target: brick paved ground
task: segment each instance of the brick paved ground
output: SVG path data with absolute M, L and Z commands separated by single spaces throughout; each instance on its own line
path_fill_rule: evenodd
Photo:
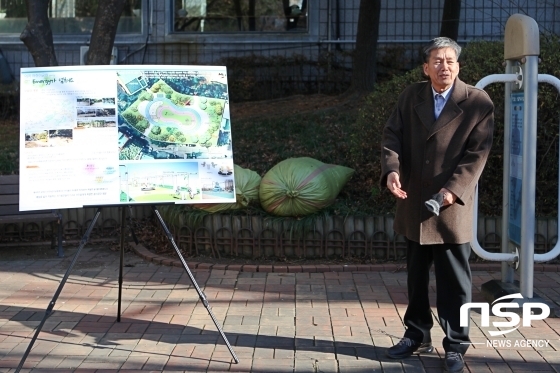
M 104 247 L 85 247 L 55 306 L 55 311 L 45 325 L 21 372 L 124 372 L 149 371 L 322 372 L 442 372 L 441 330 L 435 326 L 433 335 L 436 353 L 395 361 L 385 357 L 385 350 L 399 339 L 403 332 L 402 318 L 406 305 L 406 272 L 370 268 L 333 272 L 329 268 L 303 268 L 274 272 L 252 272 L 193 265 L 193 272 L 241 363 L 235 363 L 183 268 L 158 264 L 129 252 L 125 256 L 122 322 L 116 322 L 118 291 L 118 254 Z M 0 373 L 14 371 L 72 259 L 75 250 L 67 249 L 67 258 L 11 261 L 0 261 Z M 523 327 L 502 337 L 491 337 L 488 332 L 495 327 L 480 327 L 480 315 L 473 312 L 471 318 L 473 346 L 465 356 L 470 373 L 503 372 L 560 372 L 560 319 L 550 318 L 532 323 L 532 327 Z M 555 267 L 538 267 L 535 273 L 535 291 L 553 301 L 560 302 L 560 274 Z M 478 265 L 474 274 L 474 300 L 481 301 L 480 284 L 500 276 L 499 271 L 488 271 Z M 527 339 L 538 341 L 544 346 L 516 346 Z M 488 339 L 502 346 L 488 346 Z M 491 321 L 505 321 L 492 316 Z

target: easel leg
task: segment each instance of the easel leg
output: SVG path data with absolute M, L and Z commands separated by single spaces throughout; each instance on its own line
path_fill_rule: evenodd
M 75 264 L 83 248 L 87 242 L 94 226 L 101 212 L 101 208 L 98 208 L 94 217 L 83 237 L 81 241 L 77 251 L 73 258 L 71 263 L 60 283 L 54 295 L 45 312 L 45 314 L 39 325 L 38 325 L 34 335 L 31 340 L 17 368 L 16 369 L 16 373 L 20 372 L 33 346 L 47 319 L 51 314 L 58 298 L 69 276 L 71 271 Z
M 204 294 L 198 285 L 195 279 L 179 249 L 177 245 L 174 240 L 173 236 L 167 227 L 160 214 L 156 207 L 152 205 L 152 208 L 158 219 L 170 242 L 174 248 L 182 264 L 198 294 L 201 301 L 207 310 L 216 327 L 229 350 L 235 362 L 235 363 L 239 363 L 239 359 L 233 350 L 229 342 L 216 318 Z
M 121 322 L 121 313 L 122 295 L 123 273 L 124 263 L 125 243 L 126 213 L 125 206 L 121 206 L 121 221 L 120 225 L 121 229 L 120 246 L 120 258 L 119 277 L 118 282 L 119 286 L 118 293 L 118 303 L 117 318 L 117 322 Z M 132 225 L 131 221 L 132 211 L 130 204 L 128 207 L 130 211 L 129 218 L 129 228 L 132 236 L 135 243 L 138 244 L 138 241 L 135 235 Z
M 120 245 L 120 256 L 119 277 L 118 282 L 119 286 L 118 291 L 118 303 L 117 318 L 117 322 L 121 322 L 121 305 L 122 293 L 123 275 L 124 257 L 125 225 L 125 219 L 126 213 L 125 206 L 121 206 L 121 222 L 120 226 L 121 230 Z
M 61 217 L 58 223 L 57 230 L 58 257 L 64 257 L 64 252 L 62 244 L 63 237 L 62 230 L 63 230 L 62 223 L 63 225 L 62 218 L 62 214 L 60 214 Z

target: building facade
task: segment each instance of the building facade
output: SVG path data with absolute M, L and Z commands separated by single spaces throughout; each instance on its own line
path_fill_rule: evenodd
M 352 53 L 355 43 L 360 0 L 129 0 L 121 18 L 115 43 L 113 64 L 224 65 L 228 67 L 230 85 L 241 93 L 231 99 L 242 100 L 279 97 L 296 93 L 335 93 L 345 89 L 349 81 L 352 65 Z M 407 1 L 403 0 L 382 0 L 379 30 L 380 72 L 389 74 L 412 67 L 419 63 L 419 51 L 425 42 L 439 35 L 444 0 Z M 552 0 L 521 1 L 517 0 L 462 0 L 458 40 L 463 43 L 476 39 L 501 40 L 508 16 L 517 13 L 529 15 L 537 21 L 541 32 L 560 35 L 560 4 Z M 87 51 L 97 4 L 95 0 L 52 0 L 49 12 L 59 65 L 78 65 L 83 63 Z M 24 0 L 0 0 L 0 47 L 11 72 L 17 80 L 20 68 L 33 66 L 33 60 L 19 37 L 27 22 Z M 391 62 L 384 66 L 383 56 L 390 56 Z M 257 93 L 250 93 L 256 84 L 262 87 Z

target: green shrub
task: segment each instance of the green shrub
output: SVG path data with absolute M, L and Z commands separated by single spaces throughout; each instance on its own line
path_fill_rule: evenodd
M 19 174 L 19 140 L 20 132 L 19 121 L 15 118 L 9 118 L 7 119 L 0 119 L 0 129 L 2 133 L 0 137 L 0 174 Z
M 161 132 L 161 127 L 159 126 L 153 126 L 151 130 L 151 133 L 155 135 L 159 135 L 162 131 Z
M 348 140 L 348 158 L 349 167 L 354 168 L 356 172 L 349 185 L 358 184 L 362 189 L 353 190 L 352 195 L 363 201 L 362 206 L 379 213 L 385 213 L 391 211 L 394 204 L 393 196 L 378 187 L 378 182 L 381 170 L 380 159 L 380 146 L 382 134 L 382 130 L 396 103 L 400 92 L 411 83 L 416 82 L 422 79 L 422 68 L 417 68 L 384 84 L 378 85 L 376 90 L 366 98 L 365 102 L 359 113 L 357 120 L 353 125 Z

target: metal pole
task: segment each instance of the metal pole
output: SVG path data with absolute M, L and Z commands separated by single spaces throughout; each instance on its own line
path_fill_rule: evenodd
M 118 282 L 119 286 L 118 291 L 118 303 L 117 318 L 117 322 L 121 322 L 121 306 L 122 292 L 123 276 L 124 258 L 125 226 L 125 222 L 126 210 L 124 206 L 121 206 L 121 222 L 120 226 L 121 230 L 120 243 L 120 256 L 119 277 Z
M 501 243 L 501 252 L 504 253 L 510 252 L 509 249 L 510 242 L 508 232 L 509 213 L 510 169 L 510 146 L 511 126 L 509 125 L 511 116 L 511 102 L 510 98 L 512 90 L 512 82 L 505 82 L 505 89 L 504 131 L 503 160 L 503 197 L 502 202 Z M 504 261 L 501 265 L 502 282 L 507 283 L 513 283 L 514 279 L 514 269 L 509 263 Z M 506 60 L 506 73 L 512 74 L 514 62 L 511 60 Z
M 204 294 L 198 285 L 195 279 L 179 249 L 171 233 L 167 227 L 159 212 L 155 206 L 151 206 L 162 227 L 168 239 L 172 245 L 191 281 L 197 292 L 202 303 L 205 307 L 231 354 L 235 362 L 235 363 L 239 363 L 239 359 L 233 350 L 230 344 L 212 310 Z
M 33 346 L 47 319 L 52 313 L 57 300 L 69 276 L 72 269 L 77 261 L 77 259 L 88 240 L 92 230 L 101 212 L 101 208 L 98 208 L 95 215 L 90 224 L 81 241 L 76 253 L 73 258 L 71 263 L 59 285 L 53 297 L 46 310 L 43 318 L 37 328 L 16 370 L 16 373 L 20 372 Z
M 508 261 L 513 262 L 518 261 L 518 257 L 516 253 L 509 253 L 505 252 L 497 253 L 491 253 L 483 249 L 478 241 L 478 187 L 476 187 L 474 196 L 473 215 L 472 217 L 473 221 L 472 227 L 473 231 L 473 238 L 471 244 L 472 250 L 483 259 L 497 261 Z M 481 79 L 476 85 L 477 88 L 482 89 L 488 85 L 493 83 L 512 82 L 521 83 L 519 74 L 509 74 L 495 74 L 487 76 Z
M 533 259 L 537 262 L 542 262 L 549 261 L 557 257 L 560 253 L 560 240 L 555 245 L 549 252 L 542 254 L 535 254 Z M 554 76 L 546 74 L 538 74 L 538 81 L 550 84 L 554 86 L 560 94 L 560 79 Z M 560 202 L 560 172 L 558 178 L 558 183 L 559 187 L 558 192 L 558 199 Z M 557 232 L 560 232 L 560 220 L 557 218 Z M 560 153 L 559 155 L 559 165 L 560 163 Z
M 520 291 L 524 298 L 533 298 L 534 257 L 535 208 L 535 198 L 536 184 L 535 180 L 536 156 L 537 124 L 538 67 L 538 56 L 525 56 L 526 62 L 524 66 L 524 112 L 523 143 L 523 165 L 522 169 L 523 175 L 521 197 L 522 195 L 521 208 L 521 237 L 520 260 Z
M 59 216 L 59 218 L 57 226 L 57 235 L 58 243 L 57 241 L 58 247 L 58 257 L 64 257 L 64 252 L 62 244 L 63 242 L 63 218 L 62 214 L 60 210 L 56 210 Z M 55 234 L 54 231 L 54 227 L 53 230 L 53 235 Z

